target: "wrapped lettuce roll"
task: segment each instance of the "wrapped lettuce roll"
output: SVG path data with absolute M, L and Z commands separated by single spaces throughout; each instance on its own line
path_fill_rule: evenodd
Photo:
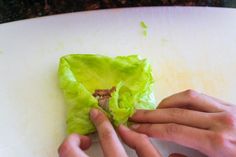
M 114 125 L 117 126 L 122 123 L 126 125 L 129 117 L 134 113 L 136 109 L 155 109 L 156 105 L 153 90 L 153 84 L 154 82 L 152 74 L 151 66 L 146 59 L 140 59 L 137 55 L 125 56 L 120 56 L 113 58 L 105 56 L 92 54 L 72 54 L 61 57 L 58 69 L 60 86 L 63 91 L 67 108 L 67 133 L 72 133 L 87 134 L 97 131 L 90 120 L 89 115 L 91 108 L 100 108 L 109 118 Z

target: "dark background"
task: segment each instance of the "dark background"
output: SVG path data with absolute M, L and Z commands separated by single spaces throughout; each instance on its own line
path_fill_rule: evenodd
M 30 18 L 43 16 L 56 14 L 72 12 L 90 10 L 102 9 L 113 8 L 134 7 L 143 6 L 199 6 L 222 7 L 232 7 L 232 8 L 236 7 L 236 0 L 0 0 L 0 23 L 8 22 L 13 21 Z

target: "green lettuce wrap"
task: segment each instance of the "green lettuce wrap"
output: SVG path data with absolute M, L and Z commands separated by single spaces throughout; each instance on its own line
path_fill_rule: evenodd
M 104 111 L 114 125 L 117 126 L 122 123 L 126 125 L 129 117 L 134 113 L 135 109 L 155 109 L 156 105 L 153 90 L 154 79 L 153 79 L 151 66 L 146 59 L 141 59 L 136 55 L 124 56 L 120 56 L 113 58 L 105 56 L 93 54 L 72 54 L 61 57 L 60 60 L 58 74 L 59 72 L 59 81 L 60 87 L 63 91 L 67 108 L 67 133 L 71 133 L 88 134 L 96 131 L 96 130 L 89 117 L 89 113 L 92 107 L 98 108 Z

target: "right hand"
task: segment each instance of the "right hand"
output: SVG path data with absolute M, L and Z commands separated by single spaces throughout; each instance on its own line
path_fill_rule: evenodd
M 159 105 L 158 110 L 139 110 L 132 116 L 131 120 L 137 123 L 132 127 L 136 132 L 147 134 L 148 136 L 155 137 L 160 139 L 174 142 L 191 148 L 196 149 L 205 154 L 212 157 L 231 157 L 236 156 L 236 106 L 230 104 L 217 99 L 191 90 L 187 90 L 187 91 L 175 94 L 163 100 Z

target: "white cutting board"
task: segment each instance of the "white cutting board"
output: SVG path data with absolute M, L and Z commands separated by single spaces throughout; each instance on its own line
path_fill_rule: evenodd
M 7 157 L 50 157 L 57 156 L 57 148 L 65 136 L 65 112 L 63 96 L 58 87 L 57 70 L 59 57 L 69 53 L 96 53 L 113 56 L 119 55 L 138 54 L 148 59 L 152 65 L 156 82 L 155 86 L 157 102 L 171 94 L 190 88 L 236 103 L 236 10 L 232 9 L 213 8 L 155 7 L 153 8 L 141 8 L 108 10 L 76 13 L 34 19 L 4 24 L 0 25 L 0 149 L 0 156 Z M 158 141 L 152 141 L 166 157 L 169 152 L 182 152 L 192 157 L 202 156 L 197 152 L 174 144 Z M 92 156 L 98 156 L 102 153 L 96 141 L 94 145 L 88 152 Z M 143 35 L 143 28 L 139 26 L 142 20 L 148 25 L 147 36 Z M 127 150 L 133 155 L 133 151 Z

